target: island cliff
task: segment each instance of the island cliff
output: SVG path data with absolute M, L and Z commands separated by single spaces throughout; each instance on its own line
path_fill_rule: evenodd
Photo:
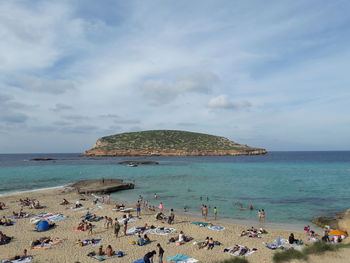
M 147 131 L 124 133 L 103 137 L 98 139 L 92 149 L 87 151 L 82 155 L 91 156 L 202 156 L 211 155 L 215 156 L 232 155 L 253 155 L 266 154 L 267 150 L 259 148 L 254 148 L 236 143 L 226 138 L 212 135 L 185 131 L 169 130 L 152 130 Z

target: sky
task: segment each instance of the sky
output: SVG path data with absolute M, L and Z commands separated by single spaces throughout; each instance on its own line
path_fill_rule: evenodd
M 240 143 L 272 150 L 350 150 L 350 1 L 344 0 L 264 1 L 208 0 L 148 0 L 118 1 L 114 0 L 94 1 L 90 0 L 60 1 L 13 0 L 0 2 L 0 153 L 31 153 L 82 152 L 91 148 L 98 137 L 125 132 L 160 129 L 186 130 L 223 136 Z

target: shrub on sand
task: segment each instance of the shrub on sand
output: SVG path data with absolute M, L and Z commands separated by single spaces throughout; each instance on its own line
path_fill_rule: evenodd
M 337 245 L 321 242 L 317 242 L 313 244 L 312 245 L 307 247 L 303 249 L 303 253 L 307 255 L 312 254 L 322 254 L 328 251 L 334 251 L 338 249 L 339 249 Z
M 281 252 L 278 252 L 273 255 L 273 262 L 276 263 L 286 262 L 290 261 L 294 259 L 302 259 L 306 260 L 307 259 L 307 255 L 297 250 L 292 249 L 288 249 Z

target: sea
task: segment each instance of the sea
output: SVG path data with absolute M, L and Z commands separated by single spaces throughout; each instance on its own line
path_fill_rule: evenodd
M 264 209 L 266 214 L 266 221 L 272 223 L 302 225 L 309 224 L 313 217 L 320 216 L 333 216 L 343 212 L 350 207 L 350 151 L 317 151 L 283 152 L 273 151 L 266 155 L 252 156 L 211 156 L 189 157 L 163 157 L 159 156 L 145 157 L 84 157 L 77 153 L 57 154 L 0 154 L 0 197 L 12 193 L 63 186 L 78 180 L 101 178 L 120 178 L 126 181 L 135 183 L 135 189 L 122 191 L 112 194 L 114 198 L 128 202 L 136 202 L 140 194 L 153 205 L 157 207 L 161 201 L 166 209 L 172 208 L 176 211 L 183 212 L 186 206 L 188 213 L 199 214 L 201 204 L 207 205 L 210 213 L 215 206 L 221 218 L 253 222 L 257 220 L 257 209 Z M 140 165 L 136 167 L 129 167 L 118 163 L 125 160 L 152 161 L 159 162 L 159 165 Z M 56 159 L 51 161 L 32 161 L 33 158 L 49 158 Z M 239 207 L 247 208 L 252 204 L 255 210 L 241 209 Z M 159 198 L 154 198 L 155 192 Z

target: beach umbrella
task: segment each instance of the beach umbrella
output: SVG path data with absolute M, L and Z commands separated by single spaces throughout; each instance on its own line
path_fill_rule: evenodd
M 42 221 L 41 221 L 37 224 L 36 229 L 36 230 L 40 232 L 43 231 L 47 231 L 50 227 L 49 223 L 47 223 L 49 222 L 44 220 Z
M 348 236 L 345 232 L 338 230 L 334 230 L 328 233 L 330 234 L 327 235 L 334 236 Z

